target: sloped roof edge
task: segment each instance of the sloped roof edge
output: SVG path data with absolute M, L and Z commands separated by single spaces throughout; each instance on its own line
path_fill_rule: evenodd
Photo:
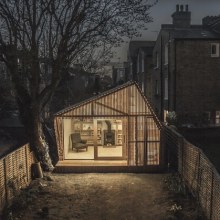
M 72 110 L 85 104 L 87 104 L 97 99 L 101 98 L 105 96 L 113 93 L 120 90 L 132 85 L 136 85 L 138 84 L 134 81 L 129 81 L 125 83 L 121 85 L 120 85 L 108 90 L 101 93 L 88 99 L 87 99 L 75 104 L 63 109 L 64 110 L 61 110 L 54 114 L 55 118 L 57 116 L 61 116 L 62 114 L 67 113 L 67 112 Z

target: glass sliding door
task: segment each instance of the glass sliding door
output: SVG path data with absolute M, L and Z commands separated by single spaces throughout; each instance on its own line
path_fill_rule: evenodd
M 124 144 L 123 137 L 124 139 L 123 133 L 123 129 L 122 120 L 116 119 L 98 119 L 97 122 L 97 159 L 122 159 L 123 157 L 123 150 Z
M 64 131 L 65 137 L 64 141 L 65 149 L 65 159 L 82 160 L 93 160 L 95 151 L 93 140 L 94 140 L 94 123 L 93 119 L 89 118 L 73 118 L 71 119 L 64 119 Z
M 126 138 L 127 136 L 125 128 L 127 124 L 126 120 L 122 118 L 118 119 L 108 118 L 101 118 L 101 119 L 85 117 L 76 117 L 64 119 L 64 137 L 65 155 L 65 159 L 76 160 L 120 160 L 124 159 L 127 153 L 126 150 Z

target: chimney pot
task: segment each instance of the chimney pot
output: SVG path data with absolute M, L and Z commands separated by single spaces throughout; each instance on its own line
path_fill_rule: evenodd
M 180 5 L 180 11 L 183 12 L 183 5 Z
M 185 5 L 185 11 L 188 12 L 188 5 Z
M 176 7 L 176 12 L 179 12 L 179 4 L 177 4 Z

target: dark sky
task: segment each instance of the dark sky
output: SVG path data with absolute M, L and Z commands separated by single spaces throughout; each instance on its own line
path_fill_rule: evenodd
M 142 37 L 140 38 L 135 38 L 135 40 L 156 40 L 158 32 L 159 32 L 161 25 L 162 24 L 167 24 L 172 23 L 172 20 L 171 15 L 176 9 L 176 4 L 181 4 L 185 5 L 188 4 L 189 6 L 189 11 L 191 11 L 191 19 L 192 17 L 191 23 L 194 24 L 201 24 L 202 22 L 202 18 L 209 15 L 220 15 L 220 0 L 159 0 L 159 1 L 156 6 L 154 6 L 151 10 L 150 14 L 153 19 L 153 22 L 146 25 L 148 29 L 147 31 L 143 31 L 142 33 Z M 114 57 L 113 61 L 119 61 L 121 62 L 126 60 L 127 47 L 128 43 L 124 43 L 121 48 L 119 48 L 117 53 Z

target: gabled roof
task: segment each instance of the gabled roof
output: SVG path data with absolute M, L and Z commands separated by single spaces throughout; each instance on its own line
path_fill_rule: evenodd
M 204 29 L 176 29 L 172 31 L 171 32 L 171 38 L 178 39 L 210 39 L 219 39 L 220 37 L 220 35 L 215 33 L 212 31 Z
M 92 97 L 79 103 L 73 105 L 60 111 L 55 114 L 55 121 L 60 117 L 70 117 L 81 116 L 79 117 L 88 116 L 106 116 L 106 114 L 112 116 L 124 116 L 140 115 L 144 116 L 153 117 L 155 122 L 159 128 L 162 126 L 155 113 L 151 105 L 139 87 L 137 83 L 133 81 L 128 81 L 130 82 L 125 83 L 114 88 Z
M 170 24 L 163 24 L 161 27 L 161 31 L 169 32 L 170 34 L 170 38 L 177 39 L 218 39 L 220 38 L 220 34 L 212 30 L 210 30 L 210 28 L 205 27 L 201 25 L 192 25 L 188 28 L 176 28 L 174 25 Z
M 132 85 L 135 84 L 137 85 L 136 82 L 132 81 L 129 81 L 121 85 L 115 87 L 104 92 L 90 98 L 82 101 L 82 102 L 77 103 L 66 108 L 56 113 L 55 112 L 55 116 L 58 116 L 67 112 L 75 108 L 83 105 L 93 101 L 99 98 L 101 98 L 105 96 L 110 94 L 127 87 Z

